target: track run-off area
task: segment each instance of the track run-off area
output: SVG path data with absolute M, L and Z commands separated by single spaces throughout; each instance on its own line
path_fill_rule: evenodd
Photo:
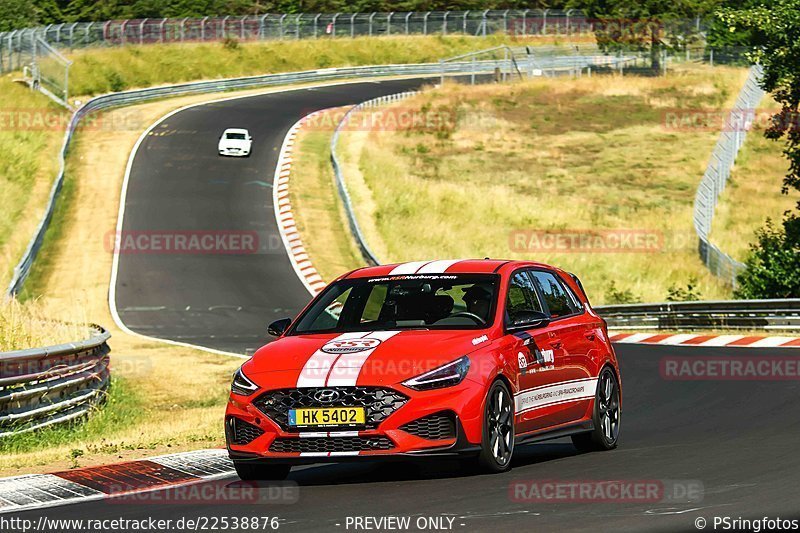
M 309 465 L 293 470 L 288 480 L 299 487 L 295 503 L 248 503 L 221 501 L 163 504 L 157 493 L 132 501 L 101 500 L 17 514 L 24 518 L 129 519 L 200 517 L 278 517 L 281 531 L 354 531 L 347 518 L 403 516 L 446 518 L 441 523 L 453 531 L 552 530 L 694 530 L 697 518 L 785 516 L 798 513 L 800 419 L 796 408 L 800 387 L 796 380 L 689 380 L 665 374 L 666 362 L 688 358 L 795 358 L 796 349 L 616 345 L 624 388 L 620 447 L 612 452 L 579 454 L 567 439 L 517 448 L 512 472 L 500 475 L 465 475 L 454 461 Z M 123 198 L 122 233 L 254 232 L 261 240 L 258 254 L 118 254 L 112 302 L 123 325 L 138 334 L 242 355 L 268 341 L 266 325 L 276 319 L 294 315 L 310 300 L 309 292 L 298 278 L 280 240 L 273 207 L 272 182 L 284 137 L 295 122 L 312 112 L 418 88 L 427 81 L 416 79 L 341 84 L 287 91 L 198 105 L 169 115 L 143 136 L 132 157 Z M 514 488 L 550 480 L 555 482 L 625 480 L 700 491 L 671 498 L 664 492 L 649 500 L 544 502 Z M 241 159 L 219 158 L 216 152 L 217 136 L 227 127 L 247 127 L 254 137 L 253 156 Z M 233 487 L 242 482 L 232 476 L 222 481 Z

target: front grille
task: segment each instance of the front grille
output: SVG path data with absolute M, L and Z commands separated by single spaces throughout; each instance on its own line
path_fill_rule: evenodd
M 234 417 L 230 417 L 226 426 L 229 441 L 233 444 L 240 445 L 247 445 L 257 438 L 264 434 L 264 431 L 258 427 Z
M 456 429 L 453 415 L 448 413 L 437 413 L 413 421 L 403 425 L 400 429 L 418 437 L 429 440 L 437 440 L 452 439 L 456 437 Z
M 376 387 L 313 387 L 309 388 L 284 389 L 267 392 L 260 396 L 253 402 L 256 407 L 278 424 L 285 430 L 290 429 L 288 423 L 288 413 L 290 409 L 317 407 L 364 407 L 366 411 L 366 424 L 362 427 L 371 429 L 375 428 L 389 416 L 407 402 L 407 397 L 392 389 Z M 339 395 L 335 400 L 325 403 L 315 399 L 315 394 L 322 390 L 329 391 L 335 391 Z
M 270 452 L 281 453 L 313 453 L 346 452 L 385 450 L 390 450 L 395 447 L 391 440 L 384 436 L 366 437 L 350 436 L 352 437 L 325 437 L 303 438 L 277 438 L 270 447 Z

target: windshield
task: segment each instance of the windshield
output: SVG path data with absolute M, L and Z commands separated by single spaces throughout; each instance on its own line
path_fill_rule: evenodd
M 337 282 L 325 291 L 301 317 L 291 334 L 300 334 L 330 332 L 371 331 L 421 328 L 430 329 L 481 329 L 491 324 L 496 300 L 498 280 L 498 275 L 443 275 L 408 275 L 373 278 L 347 279 Z
M 226 138 L 230 140 L 246 140 L 246 135 L 243 133 L 226 133 Z

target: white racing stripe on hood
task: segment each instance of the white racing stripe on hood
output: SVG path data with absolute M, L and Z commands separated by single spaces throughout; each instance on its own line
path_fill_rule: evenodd
M 453 265 L 461 261 L 459 258 L 454 260 L 439 260 L 433 261 L 425 265 L 415 273 L 422 274 L 440 274 L 445 273 L 446 270 Z
M 359 375 L 368 358 L 377 350 L 382 349 L 380 344 L 373 348 L 360 352 L 349 354 L 342 354 L 335 362 L 326 383 L 326 386 L 355 386 Z M 364 338 L 377 339 L 382 343 L 400 332 L 398 331 L 378 331 L 367 334 Z
M 321 387 L 325 386 L 326 380 L 332 366 L 340 356 L 339 354 L 327 353 L 322 351 L 321 347 L 310 356 L 299 375 L 297 383 L 297 388 L 308 387 Z M 338 336 L 325 344 L 335 341 L 360 338 L 370 334 L 368 332 L 349 332 Z
M 390 271 L 389 275 L 393 275 L 412 274 L 416 273 L 418 269 L 432 262 L 430 261 L 414 261 L 401 264 L 397 266 Z

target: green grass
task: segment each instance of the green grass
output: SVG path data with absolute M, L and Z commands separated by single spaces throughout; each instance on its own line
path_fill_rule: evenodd
M 694 280 L 702 298 L 729 298 L 731 289 L 708 272 L 697 256 L 692 220 L 693 197 L 719 132 L 711 130 L 675 130 L 664 126 L 667 111 L 730 107 L 744 79 L 744 69 L 695 67 L 684 67 L 666 78 L 593 77 L 574 80 L 541 80 L 508 85 L 466 87 L 447 86 L 398 105 L 399 109 L 453 118 L 439 125 L 390 131 L 347 131 L 342 137 L 342 149 L 350 165 L 347 176 L 369 243 L 384 262 L 450 257 L 491 257 L 541 260 L 578 273 L 595 304 L 609 303 L 616 291 L 644 301 L 664 300 L 672 289 L 686 286 Z M 516 230 L 564 233 L 595 231 L 644 232 L 661 240 L 659 246 L 647 253 L 566 252 L 549 249 L 517 249 L 510 240 Z
M 14 454 L 25 453 L 57 446 L 68 446 L 98 439 L 102 447 L 102 437 L 109 436 L 133 426 L 143 415 L 143 411 L 147 409 L 147 400 L 136 393 L 135 389 L 123 378 L 112 378 L 105 400 L 88 418 L 68 424 L 46 428 L 36 432 L 26 433 L 0 439 L 0 454 Z M 124 444 L 115 444 L 116 451 L 124 447 Z
M 330 131 L 300 131 L 293 158 L 296 162 L 293 167 L 289 189 L 292 205 L 296 206 L 295 219 L 298 229 L 302 233 L 304 245 L 323 279 L 330 280 L 340 275 L 345 271 L 361 266 L 363 262 L 360 254 L 348 232 L 342 230 L 348 223 L 340 200 L 335 188 L 330 164 Z M 323 117 L 318 123 L 327 123 Z
M 270 41 L 227 46 L 223 43 L 198 44 L 194 43 L 181 44 L 129 46 L 116 48 L 79 50 L 68 56 L 74 63 L 70 71 L 72 95 L 89 95 L 162 84 L 204 79 L 222 78 L 333 67 L 378 64 L 432 62 L 471 51 L 493 47 L 505 43 L 553 44 L 557 39 L 524 39 L 498 35 L 484 38 L 461 36 L 371 37 L 334 39 Z
M 66 215 L 74 206 L 76 184 L 70 177 L 74 175 L 71 171 L 74 166 L 73 161 L 68 161 L 64 182 L 57 201 L 53 216 L 46 232 L 39 252 L 22 289 L 18 295 L 18 299 L 23 302 L 43 296 L 48 277 L 56 271 L 57 248 L 64 234 L 64 223 Z M 79 132 L 73 140 L 73 150 L 79 144 L 81 135 Z
M 13 82 L 14 74 L 0 77 L 0 158 L 0 280 L 4 289 L 13 269 L 31 237 L 36 224 L 44 209 L 50 184 L 57 168 L 57 156 L 63 134 L 57 121 L 66 119 L 68 114 L 42 95 L 31 91 L 21 84 Z M 47 120 L 54 120 L 55 127 L 44 126 Z

